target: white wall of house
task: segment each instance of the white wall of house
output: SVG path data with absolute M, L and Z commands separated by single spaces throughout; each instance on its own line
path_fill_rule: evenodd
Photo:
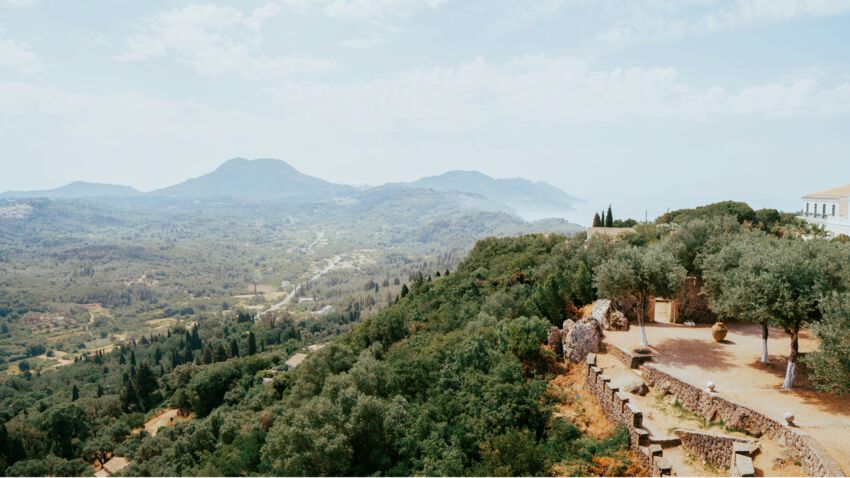
M 801 212 L 804 217 L 825 218 L 829 218 L 840 217 L 847 218 L 846 203 L 846 199 L 843 201 L 846 207 L 842 208 L 842 201 L 838 199 L 807 198 L 803 198 L 803 202 Z

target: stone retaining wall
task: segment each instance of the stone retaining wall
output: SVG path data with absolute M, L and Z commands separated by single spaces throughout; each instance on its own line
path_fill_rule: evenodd
M 614 344 L 607 343 L 609 344 L 605 344 L 606 352 L 612 355 L 629 368 L 634 369 L 638 369 L 640 365 L 651 360 L 655 353 L 643 354 L 638 354 L 630 352 Z
M 630 437 L 630 447 L 653 476 L 672 476 L 672 470 L 670 464 L 663 456 L 663 451 L 660 446 L 650 444 L 649 432 L 642 428 L 643 413 L 635 404 L 630 403 L 629 395 L 611 384 L 611 380 L 596 364 L 596 355 L 591 353 L 587 355 L 585 362 L 585 387 L 597 400 L 606 416 L 615 423 L 626 426 Z
M 660 386 L 665 383 L 671 394 L 676 396 L 685 408 L 702 416 L 710 421 L 723 420 L 727 427 L 739 430 L 756 437 L 763 436 L 775 439 L 786 446 L 792 457 L 800 462 L 804 472 L 811 476 L 845 476 L 836 462 L 810 436 L 796 428 L 789 427 L 754 410 L 682 381 L 658 369 L 652 365 L 646 364 L 640 367 L 643 379 L 649 386 Z
M 746 444 L 755 447 L 755 442 L 748 439 L 715 434 L 696 431 L 679 429 L 673 432 L 682 442 L 682 446 L 690 452 L 715 467 L 729 468 L 733 465 L 734 445 L 736 443 Z

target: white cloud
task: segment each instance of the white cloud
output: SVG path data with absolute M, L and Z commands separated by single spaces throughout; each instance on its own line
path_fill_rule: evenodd
M 707 0 L 686 0 L 678 1 L 660 0 L 649 2 L 616 2 L 604 1 L 582 6 L 596 9 L 609 19 L 613 19 L 614 26 L 599 34 L 598 38 L 607 44 L 619 46 L 650 41 L 664 41 L 677 39 L 690 34 L 701 34 L 721 32 L 768 24 L 788 22 L 800 19 L 839 15 L 850 12 L 850 0 L 739 0 L 729 1 Z M 690 11 L 698 12 L 695 16 Z
M 394 19 L 408 18 L 423 11 L 433 11 L 443 6 L 448 0 L 282 0 L 292 8 L 303 13 L 308 13 L 314 11 L 321 11 L 326 15 L 337 19 L 348 20 L 359 20 L 382 21 Z
M 29 44 L 25 42 L 21 42 L 8 38 L 0 38 L 0 68 L 10 68 L 27 75 L 33 75 L 39 72 L 42 68 L 42 63 L 40 59 L 32 50 Z
M 715 12 L 711 12 L 702 17 L 694 27 L 699 31 L 721 31 L 744 27 L 752 25 L 790 21 L 799 18 L 839 15 L 850 11 L 850 1 L 846 0 L 738 0 L 732 7 Z
M 681 81 L 675 68 L 638 68 L 598 70 L 582 59 L 565 57 L 526 56 L 515 58 L 501 65 L 494 65 L 480 58 L 451 68 L 414 68 L 390 78 L 349 85 L 286 85 L 275 93 L 286 109 L 305 115 L 305 121 L 321 119 L 353 128 L 367 127 L 390 130 L 413 128 L 417 130 L 450 132 L 483 129 L 493 124 L 525 126 L 606 122 L 638 118 L 697 120 L 732 115 L 743 115 L 771 118 L 813 114 L 850 113 L 850 82 L 830 88 L 822 86 L 815 78 L 784 78 L 778 81 L 733 91 L 721 86 L 699 87 Z
M 171 55 L 179 62 L 190 67 L 199 74 L 206 76 L 215 76 L 231 74 L 247 78 L 273 77 L 280 78 L 302 73 L 324 72 L 334 68 L 334 63 L 328 60 L 307 56 L 294 55 L 283 57 L 271 57 L 261 52 L 261 31 L 264 23 L 281 12 L 281 7 L 270 3 L 246 13 L 231 7 L 210 4 L 192 5 L 160 14 L 144 22 L 141 27 L 142 32 L 128 38 L 126 51 L 116 58 L 126 61 L 138 61 Z

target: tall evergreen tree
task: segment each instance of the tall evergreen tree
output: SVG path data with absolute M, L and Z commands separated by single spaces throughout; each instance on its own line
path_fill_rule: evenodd
M 134 350 L 131 350 L 130 359 L 130 363 L 131 367 L 133 367 L 137 365 L 136 359 L 135 352 Z
M 231 339 L 229 344 L 230 348 L 230 356 L 233 357 L 238 357 L 239 355 L 239 349 L 237 341 L 235 339 Z
M 97 389 L 97 396 L 98 398 L 103 396 L 104 392 L 104 390 L 101 384 L 98 384 Z
M 120 400 L 122 407 L 125 412 L 130 412 L 138 410 L 139 406 L 139 399 L 134 382 L 133 380 L 128 380 L 123 384 L 120 396 Z
M 154 406 L 158 398 L 158 382 L 148 363 L 144 362 L 139 365 L 134 381 L 135 383 L 135 390 L 137 394 L 139 403 L 145 412 Z
M 602 226 L 602 222 L 600 218 L 599 213 L 595 213 L 593 218 L 592 227 L 600 227 Z
M 79 397 L 79 390 L 76 384 L 75 383 L 72 387 L 72 394 L 71 401 L 76 401 Z
M 607 214 L 605 220 L 605 227 L 613 227 L 613 216 L 612 212 L 611 205 L 609 205 L 607 210 Z
M 198 349 L 202 348 L 202 342 L 199 336 L 199 327 L 197 324 L 193 326 L 191 336 L 191 349 Z
M 250 356 L 255 354 L 257 350 L 256 339 L 254 333 L 251 331 L 249 331 L 248 336 L 248 340 L 247 355 Z
M 219 344 L 216 348 L 214 356 L 216 362 L 219 362 L 224 361 L 228 359 L 228 355 L 227 351 L 223 345 Z

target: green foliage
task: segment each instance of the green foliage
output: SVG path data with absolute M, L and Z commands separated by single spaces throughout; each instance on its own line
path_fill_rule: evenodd
M 222 403 L 224 395 L 230 388 L 242 375 L 238 367 L 232 361 L 215 363 L 201 369 L 199 373 L 193 376 L 185 388 L 186 400 L 193 410 L 200 416 L 206 416 L 216 407 Z
M 832 394 L 845 395 L 850 393 L 850 294 L 833 294 L 821 304 L 823 319 L 813 328 L 820 341 L 820 347 L 815 351 L 809 352 L 804 359 L 810 370 L 810 377 L 818 389 Z
M 701 217 L 673 226 L 667 246 L 690 276 L 702 277 L 705 257 L 716 252 L 725 245 L 732 241 L 737 239 L 741 231 L 741 227 L 733 216 L 715 216 L 705 218 Z
M 51 454 L 42 458 L 19 461 L 6 469 L 5 476 L 90 476 L 94 473 L 89 465 L 80 459 L 70 459 L 61 458 Z
M 79 445 L 91 435 L 90 415 L 77 403 L 65 403 L 48 408 L 41 417 L 40 421 L 41 429 L 44 431 L 48 446 L 51 452 L 62 458 L 72 459 L 80 455 Z
M 632 296 L 639 300 L 639 318 L 642 322 L 646 316 L 649 297 L 673 297 L 684 279 L 686 272 L 664 245 L 656 242 L 644 248 L 629 247 L 620 251 L 617 255 L 603 263 L 595 272 L 595 284 L 601 296 L 614 298 Z
M 756 212 L 748 205 L 742 202 L 724 201 L 690 209 L 681 209 L 672 211 L 661 215 L 655 222 L 659 224 L 664 223 L 681 223 L 700 218 L 706 219 L 721 216 L 734 216 L 739 223 L 750 222 L 756 222 L 757 218 Z

